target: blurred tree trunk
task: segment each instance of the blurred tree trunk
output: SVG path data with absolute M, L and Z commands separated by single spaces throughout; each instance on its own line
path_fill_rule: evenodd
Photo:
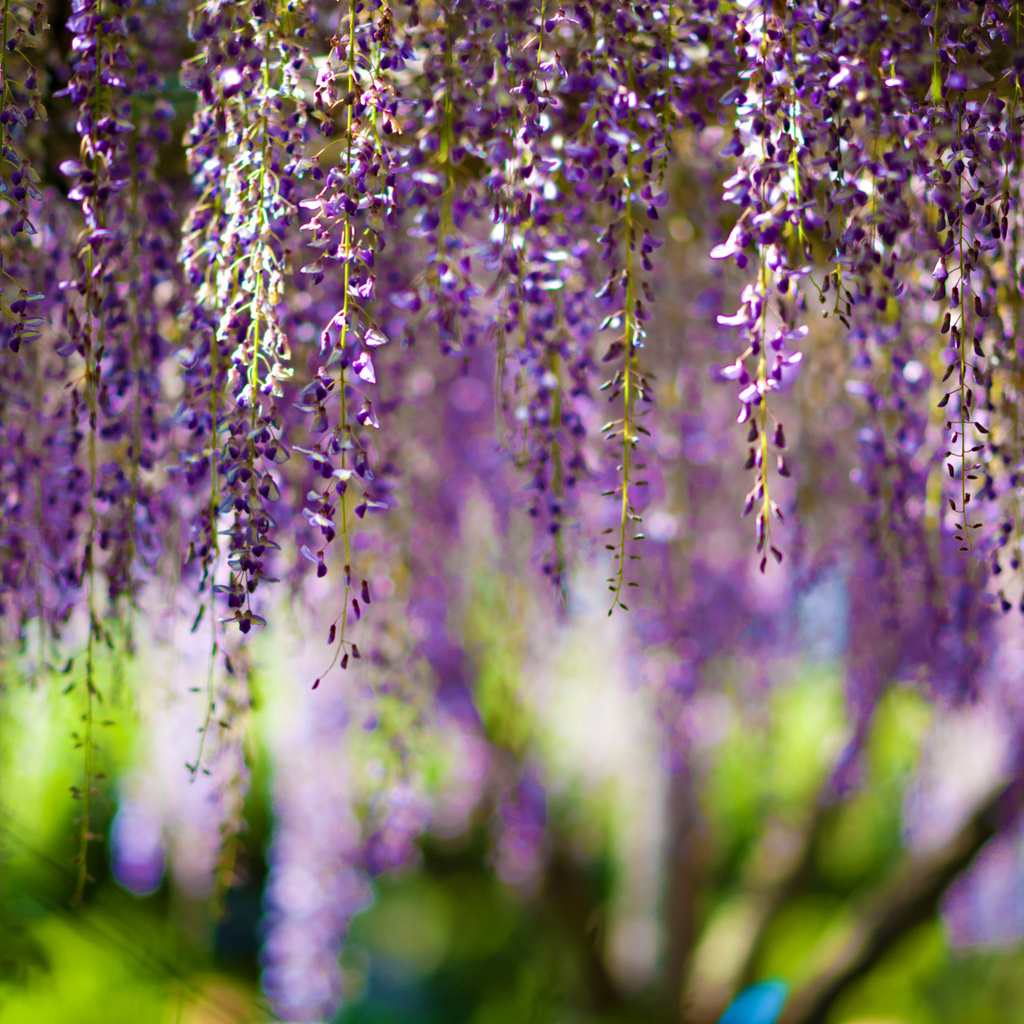
M 666 917 L 667 947 L 665 961 L 665 971 L 668 990 L 670 1024 L 682 1024 L 685 1018 L 684 1005 L 698 933 L 698 898 L 703 882 L 706 857 L 695 767 L 689 764 L 670 776 L 668 792 L 668 842 L 666 870 Z
M 888 884 L 876 891 L 863 905 L 856 928 L 846 944 L 826 970 L 805 988 L 797 992 L 780 1019 L 781 1024 L 823 1024 L 836 1001 L 854 983 L 875 967 L 894 946 L 915 927 L 937 916 L 944 893 L 959 874 L 968 868 L 980 850 L 995 834 L 1001 824 L 1005 826 L 1007 804 L 1015 808 L 1020 803 L 1015 781 L 991 796 L 953 838 L 938 850 L 925 854 L 908 854 Z

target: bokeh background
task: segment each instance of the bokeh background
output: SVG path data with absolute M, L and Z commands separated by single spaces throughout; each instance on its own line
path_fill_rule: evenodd
M 705 691 L 688 706 L 697 742 L 685 767 L 665 759 L 653 696 L 630 682 L 623 616 L 609 620 L 592 581 L 582 577 L 562 621 L 531 605 L 525 589 L 487 564 L 490 524 L 484 514 L 467 543 L 463 634 L 476 668 L 471 684 L 483 729 L 467 729 L 457 699 L 420 733 L 409 694 L 375 693 L 364 709 L 355 686 L 310 688 L 300 666 L 321 654 L 284 623 L 261 636 L 244 671 L 252 694 L 243 740 L 218 744 L 208 774 L 189 774 L 203 711 L 201 647 L 172 632 L 140 643 L 134 658 L 104 664 L 101 757 L 109 777 L 99 791 L 90 886 L 83 906 L 68 908 L 75 886 L 78 702 L 55 680 L 32 687 L 15 681 L 13 658 L 0 711 L 3 781 L 0 844 L 0 1022 L 181 1022 L 297 1020 L 331 1005 L 338 1024 L 520 1024 L 527 1021 L 714 1022 L 737 989 L 760 978 L 782 978 L 798 993 L 830 969 L 880 896 L 898 893 L 967 834 L 975 863 L 904 928 L 863 975 L 847 985 L 826 1018 L 839 1024 L 980 1024 L 1024 1020 L 1024 860 L 1013 832 L 989 842 L 964 830 L 1008 770 L 1000 716 L 983 702 L 939 712 L 907 686 L 890 690 L 874 716 L 858 785 L 840 798 L 830 780 L 848 733 L 841 675 L 845 589 L 839 577 L 827 578 L 801 600 L 794 621 L 799 653 L 768 666 L 721 658 L 711 667 Z M 154 705 L 140 708 L 131 693 L 145 692 Z M 145 690 L 127 683 L 144 674 Z
M 998 1024 L 1024 1020 L 1024 863 L 1017 820 L 1022 649 L 1019 625 L 984 602 L 983 564 L 957 554 L 942 521 L 945 434 L 935 410 L 943 362 L 934 309 L 900 327 L 895 303 L 858 314 L 852 334 L 812 315 L 802 371 L 789 366 L 772 405 L 785 422 L 794 475 L 771 484 L 790 522 L 775 529 L 787 558 L 761 577 L 743 508 L 745 428 L 737 428 L 734 388 L 719 379 L 740 353 L 730 319 L 750 276 L 707 256 L 730 236 L 738 212 L 715 201 L 735 167 L 723 163 L 730 124 L 675 136 L 651 285 L 658 293 L 643 360 L 654 391 L 647 495 L 633 495 L 644 518 L 639 598 L 630 612 L 607 617 L 608 556 L 595 556 L 586 541 L 619 524 L 617 504 L 594 497 L 614 482 L 617 453 L 599 439 L 610 412 L 597 391 L 577 396 L 587 488 L 563 517 L 571 575 L 565 611 L 540 571 L 553 540 L 528 524 L 544 489 L 529 479 L 549 450 L 522 425 L 543 426 L 552 389 L 511 364 L 503 381 L 484 346 L 449 360 L 429 331 L 412 346 L 408 288 L 428 254 L 411 236 L 389 248 L 395 265 L 381 270 L 382 315 L 395 342 L 377 355 L 385 420 L 379 462 L 393 461 L 398 501 L 385 517 L 360 519 L 351 544 L 375 598 L 364 659 L 328 672 L 325 639 L 339 602 L 338 573 L 267 599 L 267 627 L 243 651 L 224 630 L 189 632 L 202 616 L 193 586 L 177 587 L 178 561 L 131 612 L 132 643 L 117 633 L 96 669 L 97 777 L 84 901 L 75 904 L 82 777 L 82 666 L 83 610 L 68 624 L 62 658 L 5 647 L 0 662 L 0 1024 L 192 1024 L 269 1021 L 357 1024 L 713 1024 L 745 984 L 776 977 L 791 986 L 787 1024 Z M 158 170 L 191 203 L 182 139 L 196 101 L 174 72 L 160 95 L 174 111 Z M 40 162 L 51 198 L 68 190 L 59 165 L 80 148 L 69 103 L 54 102 Z M 536 272 L 531 307 L 541 323 L 564 266 L 566 291 L 586 308 L 588 260 L 562 255 Z M 300 291 L 287 312 L 297 340 L 308 344 L 339 309 L 337 275 L 315 297 Z M 578 353 L 602 353 L 615 337 L 590 310 L 578 323 Z M 183 344 L 172 288 L 155 311 L 166 337 Z M 878 392 L 913 406 L 905 422 L 876 414 Z M 817 1017 L 811 996 L 832 978 L 842 983 Z M 164 384 L 175 404 L 187 385 L 172 367 Z M 481 247 L 492 227 L 485 216 L 467 230 Z M 806 290 L 810 313 L 829 313 L 832 303 Z M 884 508 L 894 478 L 910 497 Z M 832 249 L 814 237 L 819 273 Z M 63 235 L 48 235 L 57 260 Z

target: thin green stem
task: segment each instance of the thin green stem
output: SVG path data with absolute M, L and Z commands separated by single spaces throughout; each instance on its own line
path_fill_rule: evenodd
M 93 254 L 90 248 L 87 259 L 88 283 L 85 296 L 86 308 L 86 331 L 84 347 L 86 406 L 89 427 L 88 444 L 89 479 L 89 517 L 85 553 L 85 566 L 87 577 L 87 630 L 85 679 L 86 707 L 82 718 L 83 732 L 80 738 L 84 760 L 84 783 L 81 791 L 82 811 L 80 826 L 77 880 L 72 902 L 77 905 L 82 902 L 85 886 L 89 879 L 87 863 L 88 848 L 91 837 L 91 798 L 94 778 L 93 699 L 95 695 L 95 643 L 97 628 L 95 609 L 95 592 L 96 588 L 94 550 L 97 527 L 96 490 L 98 467 L 96 438 L 97 428 L 97 368 L 94 364 L 94 333 L 92 281 Z
M 761 493 L 762 505 L 758 514 L 762 526 L 757 549 L 760 553 L 770 546 L 771 508 L 768 461 L 768 360 L 767 325 L 768 297 L 768 269 L 765 246 L 759 244 L 759 284 L 761 296 L 761 306 L 758 330 L 759 348 L 758 371 L 758 387 L 760 398 L 758 409 L 758 424 L 760 432 L 759 489 Z M 760 54 L 762 116 L 767 124 L 767 97 L 770 75 L 767 65 L 767 34 L 768 6 L 766 2 L 763 6 L 762 36 Z M 768 208 L 767 183 L 763 174 L 760 185 L 760 201 L 762 211 Z M 761 564 L 763 570 L 766 561 L 763 556 Z M 762 150 L 766 144 L 762 141 Z
M 131 441 L 130 470 L 130 490 L 126 520 L 128 536 L 128 556 L 126 568 L 128 595 L 126 614 L 126 631 L 128 648 L 132 647 L 133 618 L 135 607 L 135 594 L 132 578 L 136 549 L 135 515 L 140 489 L 142 428 L 141 355 L 141 334 L 140 309 L 137 290 L 138 286 L 139 231 L 137 214 L 139 189 L 137 161 L 133 147 L 132 156 L 132 182 L 130 190 L 130 222 L 132 226 L 129 265 L 129 294 L 131 298 L 131 315 L 132 331 L 130 340 L 133 372 L 134 400 Z
M 625 288 L 625 306 L 623 314 L 623 338 L 625 350 L 622 378 L 622 397 L 623 401 L 621 481 L 619 487 L 621 493 L 617 551 L 617 564 L 612 602 L 608 615 L 612 613 L 617 605 L 626 611 L 626 606 L 621 600 L 622 589 L 625 584 L 625 563 L 627 556 L 626 529 L 633 516 L 629 493 L 632 476 L 632 455 L 634 444 L 635 421 L 634 410 L 636 391 L 635 375 L 638 368 L 635 347 L 636 325 L 634 321 L 635 285 L 632 262 L 634 238 L 634 220 L 632 202 L 633 174 L 632 143 L 626 146 L 626 163 L 624 181 L 625 264 L 624 268 Z
M 3 81 L 3 87 L 0 91 L 0 158 L 4 151 L 4 140 L 7 133 L 6 123 L 3 116 L 5 109 L 8 91 L 8 74 L 7 53 L 9 6 L 9 0 L 3 0 L 2 9 L 2 27 L 0 27 L 0 71 Z
M 962 198 L 963 172 L 957 175 L 958 201 L 957 205 L 958 217 L 959 301 L 958 345 L 959 367 L 959 439 L 961 512 L 964 534 L 964 543 L 967 548 L 973 548 L 971 529 L 967 513 L 967 505 L 969 498 L 967 487 L 967 450 L 965 433 L 968 423 L 968 407 L 969 396 L 966 381 L 967 368 L 966 351 L 967 309 L 966 304 L 966 287 L 964 253 L 964 223 Z M 962 93 L 958 105 L 957 129 L 958 157 L 962 146 L 962 122 L 963 98 Z
M 205 565 L 210 635 L 210 653 L 208 662 L 206 704 L 204 722 L 201 728 L 199 749 L 190 770 L 193 781 L 201 767 L 207 737 L 215 706 L 214 694 L 215 664 L 218 652 L 216 600 L 216 575 L 219 564 L 219 535 L 217 526 L 220 497 L 218 460 L 220 424 L 219 413 L 219 396 L 220 353 L 217 330 L 210 331 L 210 410 L 211 424 L 209 450 L 210 470 L 210 493 L 208 519 L 208 550 L 205 557 Z M 223 213 L 220 190 L 214 196 L 213 224 L 219 224 Z M 206 266 L 207 283 L 217 267 L 214 260 Z M 218 136 L 218 155 L 223 163 L 222 139 Z
M 97 434 L 98 426 L 98 392 L 101 370 L 96 354 L 103 348 L 102 336 L 103 326 L 102 314 L 94 321 L 94 314 L 100 311 L 100 299 L 94 293 L 94 252 L 91 242 L 87 251 L 84 301 L 86 316 L 86 327 L 84 341 L 84 375 L 86 410 L 88 420 L 89 516 L 85 550 L 85 568 L 87 576 L 86 706 L 82 719 L 84 732 L 80 739 L 83 750 L 84 783 L 81 794 L 82 808 L 79 839 L 78 868 L 76 886 L 72 901 L 76 905 L 82 902 L 86 884 L 89 880 L 87 860 L 91 833 L 91 800 L 94 778 L 93 705 L 97 692 L 95 684 L 95 644 L 98 628 L 95 606 L 96 582 L 95 549 L 98 521 L 96 494 L 98 478 Z M 101 71 L 104 62 L 101 33 L 97 45 L 92 101 L 94 117 L 98 112 L 102 88 Z M 83 139 L 82 145 L 83 155 L 95 166 L 97 159 L 94 148 Z M 98 208 L 95 215 L 98 228 L 105 224 L 104 209 Z

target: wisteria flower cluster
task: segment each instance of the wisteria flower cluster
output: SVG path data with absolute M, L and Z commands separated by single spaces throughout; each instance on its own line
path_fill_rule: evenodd
M 785 621 L 802 587 L 830 572 L 842 577 L 850 605 L 851 765 L 877 699 L 896 679 L 924 679 L 938 700 L 977 695 L 999 613 L 1023 605 L 1022 145 L 1024 55 L 1017 6 L 1007 0 L 812 0 L 486 1 L 258 0 L 144 4 L 131 0 L 76 0 L 60 26 L 33 0 L 3 0 L 0 60 L 0 612 L 3 643 L 34 650 L 37 667 L 64 661 L 85 699 L 82 880 L 88 851 L 97 649 L 132 645 L 134 617 L 160 580 L 188 596 L 191 629 L 209 634 L 211 665 L 202 743 L 217 717 L 215 675 L 232 672 L 231 649 L 288 601 L 311 609 L 328 652 L 313 688 L 364 661 L 381 666 L 384 634 L 409 631 L 399 648 L 427 661 L 450 697 L 431 638 L 449 634 L 440 614 L 422 618 L 432 593 L 449 593 L 463 502 L 483 493 L 503 524 L 521 507 L 533 525 L 539 573 L 564 604 L 575 565 L 603 544 L 608 607 L 632 610 L 671 748 L 685 757 L 686 711 L 706 665 L 725 651 L 786 648 Z

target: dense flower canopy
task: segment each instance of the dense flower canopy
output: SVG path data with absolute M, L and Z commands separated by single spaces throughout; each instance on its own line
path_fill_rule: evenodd
M 847 684 L 853 735 L 834 776 L 839 787 L 855 781 L 860 744 L 881 694 L 896 681 L 914 680 L 943 703 L 998 690 L 1015 713 L 1014 675 L 994 671 L 1004 613 L 1021 604 L 1024 224 L 1021 195 L 1024 58 L 1019 7 L 1008 0 L 568 2 L 549 0 L 240 0 L 76 0 L 59 24 L 42 1 L 4 0 L 0 111 L 0 631 L 38 667 L 66 659 L 87 700 L 83 745 L 89 774 L 97 649 L 131 644 L 139 609 L 168 608 L 205 641 L 211 666 L 205 731 L 224 706 L 244 710 L 241 634 L 257 634 L 287 604 L 306 607 L 325 656 L 304 683 L 329 691 L 360 658 L 367 687 L 425 711 L 422 688 L 456 720 L 475 721 L 463 643 L 447 614 L 458 593 L 464 509 L 482 499 L 508 535 L 530 521 L 537 584 L 555 608 L 574 599 L 573 567 L 604 559 L 608 607 L 627 609 L 638 671 L 656 691 L 667 751 L 681 764 L 694 737 L 686 708 L 716 657 L 746 651 L 757 666 L 796 648 L 799 596 L 820 580 L 839 579 L 848 605 Z M 380 796 L 363 849 L 374 871 L 396 862 L 422 821 L 400 786 Z M 509 857 L 527 856 L 543 818 L 526 770 L 504 794 Z M 213 742 L 190 759 L 192 774 L 205 769 Z M 286 1006 L 296 990 L 280 981 L 274 995 Z

